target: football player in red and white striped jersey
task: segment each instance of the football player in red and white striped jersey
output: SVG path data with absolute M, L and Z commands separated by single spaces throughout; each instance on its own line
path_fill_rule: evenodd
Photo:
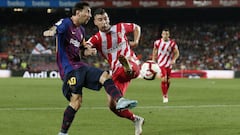
M 152 58 L 153 61 L 157 62 L 161 70 L 161 86 L 163 97 L 163 103 L 167 103 L 168 101 L 168 91 L 170 84 L 170 77 L 172 66 L 176 61 L 179 56 L 179 52 L 178 47 L 175 41 L 171 39 L 170 38 L 170 33 L 168 29 L 163 29 L 161 35 L 162 37 L 154 42 L 154 44 Z
M 97 49 L 97 50 L 108 62 L 112 71 L 112 78 L 117 87 L 120 89 L 123 95 L 125 94 L 131 80 L 138 77 L 140 71 L 139 61 L 135 54 L 131 48 L 137 46 L 140 40 L 141 30 L 140 26 L 134 23 L 118 23 L 114 25 L 110 25 L 109 17 L 105 10 L 101 8 L 96 9 L 93 15 L 94 19 L 94 24 L 98 27 L 99 31 L 89 39 L 86 43 L 86 45 L 90 46 Z M 109 107 L 117 116 L 129 119 L 135 123 L 135 135 L 140 135 L 142 132 L 142 125 L 144 121 L 144 118 L 133 114 L 131 111 L 127 110 L 122 111 L 118 111 L 115 109 L 116 103 L 108 94 Z M 127 33 L 133 33 L 133 41 L 129 41 L 127 37 Z

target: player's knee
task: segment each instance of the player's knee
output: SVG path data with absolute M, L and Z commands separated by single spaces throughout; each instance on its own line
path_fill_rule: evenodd
M 77 101 L 72 101 L 71 103 L 70 101 L 70 105 L 75 111 L 76 109 L 76 111 L 80 109 L 81 105 L 81 103 Z
M 167 79 L 167 82 L 170 83 L 170 79 Z
M 109 79 L 111 79 L 111 75 L 106 71 L 104 71 L 100 78 L 99 82 L 102 84 L 104 84 L 105 81 Z
M 70 105 L 73 109 L 77 111 L 79 109 L 80 109 L 82 101 L 82 99 L 79 95 L 79 97 L 76 97 L 72 96 L 70 101 Z
M 167 78 L 164 76 L 162 77 L 161 78 L 162 83 L 163 82 L 167 82 Z

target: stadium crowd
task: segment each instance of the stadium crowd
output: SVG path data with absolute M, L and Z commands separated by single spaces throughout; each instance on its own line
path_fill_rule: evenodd
M 210 23 L 205 22 L 203 23 L 181 23 L 171 24 L 167 26 L 171 32 L 171 37 L 178 43 L 180 54 L 181 54 L 174 69 L 184 69 L 215 70 L 240 70 L 240 23 L 232 22 Z M 57 70 L 55 63 L 55 40 L 51 37 L 43 37 L 42 32 L 47 28 L 39 25 L 18 24 L 16 25 L 7 25 L 0 28 L 0 54 L 7 53 L 7 57 L 4 55 L 0 55 L 0 68 L 5 69 L 20 70 L 24 69 L 33 70 Z M 160 32 L 163 27 L 161 24 L 141 24 L 142 34 L 140 45 L 134 49 L 141 61 L 143 62 L 151 58 L 153 44 L 154 40 L 160 38 Z M 100 67 L 105 69 L 108 68 L 106 62 L 99 57 L 92 57 L 88 59 L 88 63 L 93 63 L 94 66 Z M 44 48 L 52 50 L 52 54 L 32 54 L 32 52 L 35 48 L 37 44 L 41 44 Z M 93 26 L 86 26 L 86 37 L 89 37 L 96 32 L 96 28 Z M 131 35 L 129 35 L 130 39 Z

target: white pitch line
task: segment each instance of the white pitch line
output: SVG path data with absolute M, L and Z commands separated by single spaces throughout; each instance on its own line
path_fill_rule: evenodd
M 240 105 L 195 105 L 181 106 L 167 106 L 163 105 L 165 106 L 148 106 L 138 107 L 136 108 L 149 109 L 159 109 L 157 108 L 162 109 L 169 109 L 167 108 L 172 109 L 178 109 L 193 108 L 223 108 L 232 107 L 236 107 L 234 108 L 240 107 Z
M 236 108 L 240 107 L 240 105 L 197 105 L 181 106 L 169 106 L 163 105 L 165 106 L 140 106 L 136 108 L 139 109 L 178 109 L 195 108 L 227 108 L 232 107 Z M 33 111 L 43 111 L 58 110 L 62 110 L 66 108 L 56 108 L 58 107 L 54 108 L 53 106 L 53 108 L 47 107 L 34 107 L 32 108 L 0 108 L 0 111 L 24 111 L 28 110 Z M 107 107 L 82 107 L 81 109 L 98 110 L 104 110 L 109 108 Z

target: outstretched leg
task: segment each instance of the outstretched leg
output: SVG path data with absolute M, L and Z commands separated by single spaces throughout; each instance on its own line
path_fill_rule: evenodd
M 113 98 L 113 100 L 117 101 L 116 108 L 118 110 L 132 109 L 133 108 L 137 106 L 137 101 L 135 100 L 131 100 L 123 98 L 123 96 L 119 89 L 116 86 L 111 78 L 111 77 L 108 72 L 104 71 L 100 78 L 100 83 L 102 83 L 104 87 L 106 92 Z
M 118 116 L 124 118 L 131 120 L 134 124 L 135 128 L 135 135 L 141 135 L 142 133 L 142 127 L 144 123 L 144 118 L 141 117 L 133 114 L 130 110 L 127 109 L 122 111 L 117 110 L 115 106 L 116 106 L 116 104 L 114 100 L 108 95 L 109 106 L 110 110 Z

